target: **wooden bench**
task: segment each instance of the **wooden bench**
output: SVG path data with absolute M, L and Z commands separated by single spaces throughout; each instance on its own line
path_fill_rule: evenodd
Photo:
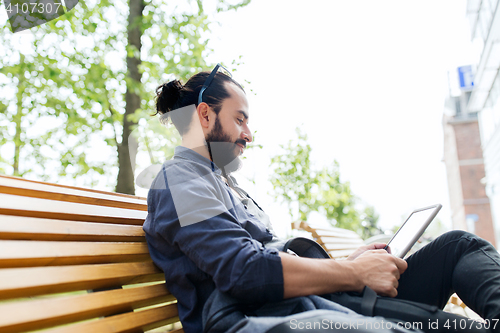
M 163 273 L 153 264 L 149 254 L 142 227 L 147 211 L 146 198 L 27 180 L 20 178 L 0 175 L 0 332 L 24 332 L 43 329 L 47 332 L 83 332 L 141 332 L 152 330 L 159 332 L 183 332 L 179 321 L 176 300 L 168 291 L 165 285 Z M 338 228 L 314 228 L 303 222 L 297 227 L 308 232 L 336 259 L 345 258 L 364 242 L 355 232 Z
M 26 180 L 16 177 L 0 176 L 0 332 L 23 332 L 48 328 L 47 332 L 141 332 L 161 327 L 161 333 L 169 330 L 173 325 L 180 328 L 176 300 L 168 291 L 165 286 L 163 273 L 153 264 L 149 254 L 142 227 L 147 211 L 146 200 L 139 197 Z

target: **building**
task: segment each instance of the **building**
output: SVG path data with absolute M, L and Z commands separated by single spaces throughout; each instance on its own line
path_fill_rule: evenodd
M 479 59 L 473 80 L 474 86 L 467 103 L 466 110 L 469 114 L 478 113 L 478 122 L 484 159 L 485 175 L 483 182 L 486 188 L 486 193 L 490 201 L 494 227 L 497 242 L 500 242 L 500 77 L 499 73 L 500 63 L 500 13 L 498 0 L 467 0 L 467 16 L 470 24 L 472 43 L 478 47 Z
M 444 145 L 444 155 L 443 160 L 446 166 L 450 201 L 450 206 L 453 229 L 467 230 L 495 244 L 495 238 L 489 199 L 486 194 L 485 186 L 483 182 L 485 174 L 478 120 L 478 114 L 466 112 L 466 108 L 470 92 L 465 90 L 458 96 L 450 96 L 446 101 L 443 119 Z

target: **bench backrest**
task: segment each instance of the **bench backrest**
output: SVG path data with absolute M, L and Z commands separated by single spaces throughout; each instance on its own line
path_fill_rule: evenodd
M 163 274 L 151 261 L 142 227 L 147 211 L 146 200 L 139 197 L 26 180 L 16 177 L 0 176 L 0 332 L 23 332 L 37 329 L 52 328 L 49 332 L 139 332 L 179 322 L 176 300 L 166 289 Z
M 314 227 L 303 221 L 299 225 L 298 229 L 304 230 L 310 233 L 314 240 L 320 244 L 329 254 L 332 258 L 337 259 L 346 258 L 358 248 L 365 244 L 361 238 L 356 232 L 340 228 L 330 227 Z

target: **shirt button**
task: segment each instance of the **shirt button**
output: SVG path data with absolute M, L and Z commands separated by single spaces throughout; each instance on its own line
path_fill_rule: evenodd
M 244 208 L 247 209 L 247 207 L 248 206 L 244 205 Z

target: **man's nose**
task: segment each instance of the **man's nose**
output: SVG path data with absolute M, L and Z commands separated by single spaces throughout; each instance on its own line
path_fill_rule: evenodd
M 253 140 L 253 138 L 250 130 L 247 126 L 242 133 L 242 138 L 247 142 L 252 142 Z

